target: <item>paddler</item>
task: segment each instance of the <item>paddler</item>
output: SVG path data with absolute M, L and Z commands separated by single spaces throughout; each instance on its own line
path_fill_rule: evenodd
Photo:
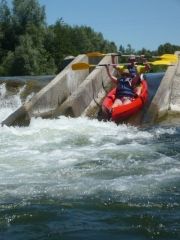
M 112 106 L 112 108 L 120 105 L 127 104 L 131 102 L 141 93 L 141 88 L 138 86 L 137 88 L 137 79 L 132 77 L 131 73 L 130 72 L 128 68 L 121 70 L 120 77 L 116 77 L 111 74 L 109 70 L 109 66 L 108 65 L 104 66 L 106 67 L 107 73 L 111 80 L 117 85 L 116 90 L 115 100 Z
M 143 65 L 137 65 L 136 63 L 136 59 L 135 55 L 130 55 L 128 60 L 128 64 L 124 65 L 118 65 L 113 67 L 118 71 L 118 74 L 120 74 L 120 77 L 116 77 L 111 75 L 108 66 L 106 66 L 107 73 L 111 80 L 117 84 L 116 97 L 116 99 L 112 107 L 115 107 L 119 105 L 126 104 L 127 104 L 133 101 L 133 99 L 141 94 L 141 88 L 142 90 L 141 81 L 144 78 L 143 73 L 147 72 L 150 70 L 150 66 L 144 56 L 140 56 L 143 63 Z M 115 55 L 112 55 L 112 63 L 115 64 Z

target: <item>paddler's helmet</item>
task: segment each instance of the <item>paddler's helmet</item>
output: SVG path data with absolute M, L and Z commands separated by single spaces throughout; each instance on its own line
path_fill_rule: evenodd
M 121 74 L 124 75 L 129 76 L 130 74 L 129 70 L 128 69 L 124 69 Z
M 135 55 L 130 55 L 129 59 L 128 60 L 129 63 L 134 65 L 136 61 L 136 59 Z
M 135 55 L 130 55 L 129 58 L 129 60 L 133 61 L 137 60 L 136 59 Z
M 125 65 L 120 65 L 116 66 L 116 69 L 121 73 L 122 73 L 125 67 L 123 66 Z

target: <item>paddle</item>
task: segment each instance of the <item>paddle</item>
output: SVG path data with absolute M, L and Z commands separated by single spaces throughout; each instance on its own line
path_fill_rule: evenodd
M 147 63 L 154 65 L 165 65 L 169 66 L 173 65 L 174 62 L 166 60 L 156 60 L 158 61 L 149 62 Z
M 110 56 L 114 55 L 115 56 L 123 56 L 119 53 L 107 53 L 93 52 L 89 52 L 91 53 L 87 53 L 85 54 L 89 57 L 97 57 Z
M 100 64 L 96 65 L 90 64 L 84 62 L 80 62 L 78 63 L 72 64 L 72 70 L 79 70 L 88 69 L 93 67 L 102 66 L 108 66 L 106 65 L 111 66 L 117 66 L 117 64 Z
M 115 66 L 120 67 L 120 66 L 122 67 L 129 64 L 130 63 L 118 64 L 96 64 L 98 65 L 89 64 L 84 62 L 80 62 L 78 63 L 72 64 L 72 70 L 83 70 L 88 69 L 93 67 L 102 66 Z M 166 65 L 168 66 L 173 64 L 169 61 L 165 60 L 158 60 L 153 62 L 148 62 L 149 64 L 156 65 Z
M 129 54 L 125 55 L 127 54 L 124 55 L 120 53 L 109 53 L 93 52 L 89 52 L 91 53 L 87 53 L 85 54 L 89 57 L 96 57 L 111 56 L 113 55 L 116 56 L 129 57 L 133 55 L 133 54 L 127 55 Z M 164 59 L 168 60 L 172 60 L 171 61 L 173 60 L 175 63 L 178 59 L 177 56 L 173 54 L 164 54 L 160 56 L 152 56 L 152 58 L 160 58 L 166 60 Z M 141 55 L 134 55 L 136 57 L 145 57 L 147 56 Z
M 85 54 L 89 57 L 97 57 L 112 56 L 112 55 L 115 56 L 128 57 L 133 56 L 131 55 L 138 57 L 142 57 L 140 55 L 136 55 L 132 54 L 128 55 L 129 54 L 121 54 L 120 52 L 118 53 L 108 53 L 94 52 L 90 52 Z
M 172 54 L 164 54 L 160 56 L 151 56 L 154 58 L 169 59 L 176 59 L 177 60 L 178 59 L 176 55 Z

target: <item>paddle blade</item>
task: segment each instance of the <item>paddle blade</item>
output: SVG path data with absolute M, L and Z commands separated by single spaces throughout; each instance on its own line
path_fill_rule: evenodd
M 82 62 L 80 63 L 76 63 L 72 65 L 72 70 L 78 70 L 89 69 L 90 65 L 88 63 Z
M 93 52 L 89 52 L 91 53 L 87 53 L 85 54 L 89 57 L 99 57 L 110 56 L 114 56 L 112 55 L 117 56 L 121 56 L 121 53 L 107 53 Z M 123 56 L 125 56 L 124 54 Z
M 149 61 L 150 64 L 155 65 L 168 65 L 166 66 L 171 65 L 172 65 L 172 62 L 171 61 L 163 60 L 156 60 L 158 61 L 150 62 Z
M 108 54 L 104 54 L 99 52 L 89 52 L 91 53 L 87 53 L 85 54 L 89 57 L 102 57 Z
M 118 65 L 117 64 L 116 69 L 117 69 L 121 72 L 124 70 L 126 65 L 125 64 L 121 65 L 122 64 Z
M 160 56 L 153 56 L 153 58 L 160 58 L 162 60 L 170 61 L 172 63 L 176 63 L 178 61 L 178 57 L 176 55 L 172 54 L 164 54 Z
M 164 55 L 160 56 L 160 58 L 165 59 L 174 59 L 178 60 L 176 55 L 172 54 L 162 54 Z

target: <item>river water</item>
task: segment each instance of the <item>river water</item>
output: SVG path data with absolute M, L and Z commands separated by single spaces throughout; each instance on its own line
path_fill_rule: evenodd
M 49 239 L 54 240 L 65 239 L 110 240 L 108 239 L 139 240 L 152 239 L 175 240 L 180 239 L 180 126 L 176 125 L 166 126 L 156 126 L 143 128 L 126 125 L 117 125 L 111 122 L 102 122 L 85 118 L 67 118 L 62 116 L 57 119 L 32 119 L 29 127 L 0 127 L 0 240 L 30 240 Z M 0 117 L 1 121 L 22 103 L 18 94 L 6 96 L 5 84 L 0 84 Z

